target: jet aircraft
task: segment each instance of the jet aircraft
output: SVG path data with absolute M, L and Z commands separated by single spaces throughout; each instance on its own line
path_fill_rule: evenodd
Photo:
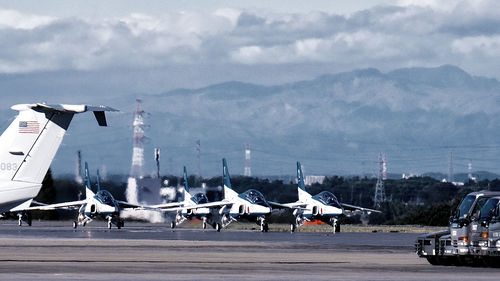
M 198 212 L 204 220 L 204 226 L 209 225 L 213 226 L 219 233 L 222 228 L 226 227 L 233 221 L 243 219 L 255 222 L 260 226 L 262 232 L 268 232 L 268 224 L 267 219 L 271 212 L 271 207 L 264 197 L 259 191 L 252 189 L 246 191 L 240 194 L 233 190 L 225 157 L 223 160 L 223 176 L 224 198 L 220 201 L 205 203 L 198 203 L 191 205 L 186 205 L 181 207 L 166 209 L 163 211 L 172 211 L 181 210 L 186 213 L 191 212 Z
M 332 193 L 328 191 L 323 191 L 313 196 L 306 191 L 302 170 L 300 162 L 297 162 L 298 195 L 298 201 L 296 202 L 283 204 L 274 202 L 269 202 L 271 206 L 279 208 L 288 208 L 293 209 L 293 214 L 295 218 L 295 222 L 290 225 L 290 229 L 293 233 L 296 229 L 307 221 L 319 220 L 332 226 L 334 232 L 340 232 L 340 225 L 338 222 L 338 218 L 345 213 L 344 209 L 357 210 L 370 213 L 373 212 L 379 212 L 381 211 L 356 206 L 342 203 L 340 203 Z
M 51 105 L 42 103 L 34 104 L 20 104 L 12 106 L 13 110 L 19 111 L 18 115 L 0 137 L 0 214 L 17 214 L 20 222 L 24 220 L 31 224 L 31 218 L 21 210 L 31 206 L 33 199 L 41 189 L 43 179 L 61 143 L 65 133 L 72 119 L 75 114 L 89 111 L 93 112 L 100 126 L 107 126 L 105 111 L 117 111 L 112 108 L 104 106 L 74 105 L 61 104 Z
M 203 221 L 203 229 L 206 229 L 207 225 L 207 220 L 212 216 L 210 208 L 206 207 L 202 207 L 194 209 L 186 208 L 198 205 L 209 203 L 208 199 L 204 193 L 197 193 L 192 196 L 189 192 L 189 187 L 188 183 L 186 167 L 184 165 L 183 179 L 184 177 L 184 200 L 177 205 L 182 205 L 182 207 L 176 208 L 173 211 L 172 209 L 168 212 L 174 212 L 175 216 L 172 220 L 171 224 L 171 228 L 174 228 L 178 225 L 187 220 L 195 218 L 199 219 Z M 163 207 L 162 205 L 153 206 L 154 207 Z
M 77 219 L 73 223 L 73 228 L 77 228 L 78 224 L 84 226 L 88 223 L 97 218 L 101 218 L 107 220 L 107 226 L 110 230 L 113 224 L 119 229 L 124 226 L 124 221 L 120 217 L 120 210 L 125 208 L 140 209 L 151 209 L 147 207 L 133 204 L 115 199 L 109 191 L 101 189 L 99 172 L 97 169 L 97 193 L 93 192 L 91 185 L 88 167 L 88 163 L 85 163 L 85 176 L 86 198 L 83 200 L 67 202 L 28 208 L 24 211 L 41 210 L 68 209 L 79 209 Z

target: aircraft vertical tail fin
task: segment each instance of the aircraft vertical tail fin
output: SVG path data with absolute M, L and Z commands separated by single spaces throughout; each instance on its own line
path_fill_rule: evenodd
M 58 105 L 36 104 L 20 104 L 10 107 L 14 110 L 20 111 L 18 115 L 10 125 L 0 137 L 0 168 L 0 180 L 18 181 L 34 183 L 41 183 L 61 143 L 65 133 L 69 126 L 74 114 L 90 111 L 96 112 L 96 118 L 98 121 L 99 125 L 106 125 L 104 111 L 116 111 L 108 107 L 95 107 L 84 105 Z
M 312 196 L 306 191 L 305 183 L 304 182 L 304 178 L 301 165 L 299 161 L 297 163 L 297 170 L 298 190 L 298 195 L 299 201 L 303 201 L 307 198 Z
M 229 199 L 233 198 L 238 195 L 232 188 L 227 162 L 225 158 L 223 158 L 223 181 L 224 195 L 224 199 Z
M 86 199 L 92 198 L 95 194 L 92 190 L 92 189 L 89 172 L 88 165 L 87 161 L 86 163 L 85 161 L 85 178 L 86 194 L 85 192 Z
M 186 167 L 184 166 L 183 176 L 184 178 L 184 202 L 190 201 L 192 196 L 191 195 L 189 192 L 188 178 L 187 173 Z

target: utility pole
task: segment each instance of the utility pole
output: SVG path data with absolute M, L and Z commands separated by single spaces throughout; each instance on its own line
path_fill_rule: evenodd
M 384 184 L 384 180 L 386 177 L 386 158 L 380 152 L 379 157 L 379 170 L 377 182 L 375 187 L 374 206 L 375 207 L 380 207 L 381 203 L 386 202 L 385 188 Z

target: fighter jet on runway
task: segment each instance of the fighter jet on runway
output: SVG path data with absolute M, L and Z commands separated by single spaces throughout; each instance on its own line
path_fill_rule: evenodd
M 101 218 L 107 220 L 107 226 L 110 230 L 113 224 L 119 229 L 124 226 L 124 221 L 120 219 L 120 210 L 125 208 L 140 209 L 152 209 L 147 207 L 133 204 L 115 199 L 114 198 L 109 191 L 101 189 L 99 172 L 97 169 L 97 191 L 95 194 L 92 190 L 88 168 L 88 164 L 86 162 L 85 165 L 86 199 L 83 200 L 59 203 L 35 207 L 26 208 L 25 211 L 42 210 L 67 209 L 79 209 L 77 218 L 73 223 L 73 228 L 77 228 L 77 224 L 84 226 L 88 223 L 97 218 Z
M 189 187 L 188 183 L 186 167 L 184 165 L 183 179 L 184 177 L 184 200 L 176 204 L 178 206 L 183 206 L 177 208 L 171 209 L 167 212 L 171 212 L 175 214 L 175 216 L 172 220 L 171 224 L 171 228 L 174 228 L 178 225 L 187 220 L 195 218 L 199 219 L 203 221 L 203 229 L 206 229 L 207 225 L 207 220 L 212 216 L 210 208 L 206 207 L 194 208 L 196 209 L 188 208 L 190 207 L 199 205 L 209 203 L 208 199 L 204 193 L 197 193 L 192 196 L 189 192 Z M 154 207 L 166 209 L 164 205 L 155 205 Z M 176 203 L 166 203 L 171 207 Z
M 233 221 L 243 219 L 255 222 L 260 225 L 261 231 L 268 232 L 268 226 L 267 219 L 271 212 L 271 208 L 263 195 L 258 191 L 254 189 L 247 190 L 243 193 L 239 194 L 232 189 L 226 159 L 223 159 L 223 175 L 224 199 L 220 201 L 205 203 L 198 203 L 175 208 L 164 209 L 164 211 L 173 211 L 182 210 L 182 213 L 195 212 L 200 214 L 204 221 L 204 227 L 208 224 L 215 228 L 218 231 L 230 224 Z
M 74 115 L 88 111 L 93 111 L 100 126 L 107 126 L 104 111 L 117 111 L 109 107 L 81 105 L 49 105 L 42 103 L 35 104 L 20 104 L 12 106 L 13 110 L 19 111 L 18 115 L 0 137 L 0 213 L 10 212 L 18 215 L 20 223 L 24 220 L 31 224 L 31 218 L 21 211 L 31 205 L 34 198 L 41 189 L 42 181 L 61 143 L 65 133 Z
M 298 194 L 298 201 L 293 203 L 288 203 L 284 204 L 273 202 L 269 202 L 271 206 L 279 208 L 288 208 L 293 209 L 293 214 L 295 218 L 295 222 L 290 225 L 290 229 L 293 233 L 296 229 L 307 221 L 319 220 L 333 226 L 333 232 L 340 232 L 340 225 L 338 222 L 338 217 L 344 214 L 344 209 L 358 210 L 369 213 L 374 212 L 379 212 L 381 211 L 340 203 L 337 199 L 330 191 L 323 191 L 313 196 L 306 191 L 302 170 L 300 162 L 297 162 Z

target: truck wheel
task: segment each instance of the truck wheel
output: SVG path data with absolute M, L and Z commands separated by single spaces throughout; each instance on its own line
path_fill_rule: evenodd
M 426 258 L 428 262 L 432 265 L 440 265 L 439 261 L 438 261 L 437 257 L 433 256 L 427 256 Z

